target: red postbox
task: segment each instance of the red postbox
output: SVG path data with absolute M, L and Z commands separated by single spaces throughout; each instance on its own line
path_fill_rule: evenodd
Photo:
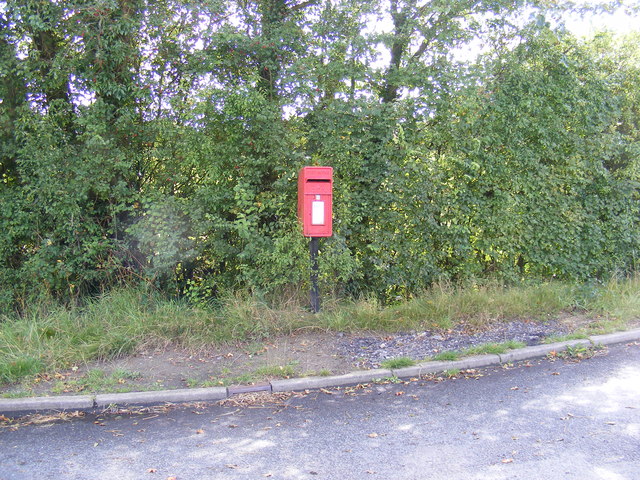
M 332 201 L 333 171 L 332 167 L 314 166 L 307 166 L 300 170 L 298 182 L 298 216 L 303 226 L 303 235 L 306 237 L 328 237 L 332 236 Z

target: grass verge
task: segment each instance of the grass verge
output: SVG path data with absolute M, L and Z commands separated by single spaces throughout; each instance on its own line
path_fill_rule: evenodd
M 195 307 L 184 301 L 168 300 L 155 293 L 141 289 L 119 289 L 87 301 L 83 305 L 65 308 L 52 302 L 34 305 L 25 314 L 0 316 L 0 383 L 16 382 L 23 378 L 97 360 L 124 356 L 142 348 L 165 345 L 169 343 L 195 348 L 228 342 L 248 342 L 248 351 L 258 355 L 263 349 L 262 339 L 278 335 L 285 335 L 300 329 L 309 329 L 351 332 L 364 330 L 387 331 L 436 330 L 448 329 L 461 322 L 481 327 L 491 323 L 521 318 L 542 320 L 577 310 L 595 318 L 587 327 L 574 335 L 604 333 L 625 328 L 640 313 L 640 275 L 627 279 L 614 279 L 605 284 L 579 285 L 557 282 L 508 287 L 495 283 L 454 286 L 446 283 L 437 285 L 417 297 L 395 305 L 385 307 L 372 297 L 350 300 L 327 299 L 324 304 L 324 311 L 316 315 L 309 314 L 305 305 L 291 301 L 278 305 L 268 304 L 255 296 L 238 293 L 220 299 L 219 307 Z M 455 360 L 460 354 L 500 353 L 509 346 L 496 345 L 471 352 L 450 352 L 434 356 L 435 360 Z

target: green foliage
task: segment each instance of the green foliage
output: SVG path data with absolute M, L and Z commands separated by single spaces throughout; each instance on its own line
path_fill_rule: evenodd
M 86 393 L 109 392 L 126 392 L 132 388 L 127 386 L 127 380 L 132 380 L 141 376 L 136 372 L 132 372 L 122 369 L 117 369 L 109 374 L 99 369 L 91 369 L 84 375 L 78 378 L 58 381 L 52 390 L 55 393 L 82 392 Z
M 389 369 L 396 369 L 400 368 L 413 366 L 416 362 L 412 359 L 408 357 L 399 357 L 395 358 L 386 360 L 381 363 L 381 367 Z
M 266 303 L 309 287 L 308 247 L 296 219 L 296 178 L 301 165 L 321 164 L 335 167 L 334 236 L 321 242 L 321 290 L 353 298 L 375 298 L 381 305 L 415 297 L 434 283 L 492 277 L 511 283 L 532 278 L 603 279 L 615 271 L 634 271 L 638 249 L 639 114 L 640 67 L 637 36 L 621 40 L 603 34 L 584 42 L 547 28 L 544 18 L 517 31 L 508 18 L 545 2 L 429 2 L 281 1 L 84 1 L 68 5 L 58 2 L 9 0 L 0 9 L 0 250 L 0 309 L 25 311 L 37 299 L 53 296 L 71 304 L 121 285 L 142 283 L 207 308 L 240 290 Z M 479 38 L 495 46 L 476 62 L 459 63 L 452 53 Z M 271 329 L 249 313 L 240 313 L 239 331 L 261 335 Z M 370 30 L 373 17 L 387 18 L 387 31 Z M 397 322 L 372 308 L 380 321 L 391 329 Z M 442 311 L 433 321 L 444 326 L 451 315 Z M 406 311 L 408 326 L 419 314 Z M 335 317 L 336 325 L 352 321 Z
M 517 341 L 508 341 L 501 343 L 492 343 L 469 348 L 463 351 L 463 355 L 499 354 L 507 352 L 509 350 L 521 348 L 526 347 L 525 343 Z
M 9 383 L 31 375 L 34 375 L 43 370 L 44 366 L 40 360 L 29 355 L 21 355 L 7 362 L 2 362 L 0 365 L 0 382 Z
M 449 351 L 447 352 L 442 352 L 435 355 L 431 358 L 431 360 L 436 361 L 454 361 L 459 359 L 460 357 L 460 353 L 455 351 Z

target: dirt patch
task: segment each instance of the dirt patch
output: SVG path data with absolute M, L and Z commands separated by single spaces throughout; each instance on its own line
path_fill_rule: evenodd
M 284 378 L 292 376 L 333 374 L 346 373 L 356 368 L 339 350 L 347 335 L 340 333 L 301 333 L 261 341 L 225 346 L 212 346 L 193 351 L 170 345 L 160 349 L 144 350 L 127 357 L 75 366 L 67 370 L 40 376 L 20 385 L 0 386 L 0 393 L 9 394 L 49 395 L 62 394 L 130 391 L 259 383 L 275 378 Z

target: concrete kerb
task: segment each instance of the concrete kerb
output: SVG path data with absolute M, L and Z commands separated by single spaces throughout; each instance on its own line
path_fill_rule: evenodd
M 95 397 L 95 407 L 107 407 L 111 405 L 140 405 L 170 403 L 180 403 L 221 400 L 227 398 L 228 395 L 226 387 L 213 387 L 209 388 L 201 388 L 140 392 L 108 394 L 100 394 Z
M 87 395 L 81 396 L 38 397 L 6 399 L 0 399 L 0 413 L 42 411 L 86 410 L 94 408 L 94 397 Z
M 305 377 L 281 380 L 272 380 L 271 383 L 273 393 L 274 392 L 301 391 L 322 388 L 365 383 L 381 379 L 390 378 L 394 376 L 391 369 L 376 369 L 372 370 L 356 371 L 342 375 L 337 376 L 317 377 Z
M 169 403 L 200 402 L 223 400 L 234 394 L 256 391 L 279 392 L 298 391 L 358 384 L 392 377 L 405 378 L 457 369 L 461 370 L 479 368 L 541 357 L 576 346 L 608 345 L 640 340 L 640 329 L 602 335 L 592 336 L 586 339 L 568 341 L 522 348 L 498 355 L 489 354 L 469 357 L 454 361 L 424 362 L 411 367 L 395 369 L 383 369 L 356 371 L 344 375 L 321 377 L 308 377 L 280 380 L 272 380 L 269 384 L 243 387 L 219 387 L 107 394 L 101 394 L 94 396 L 86 395 L 0 399 L 0 414 L 49 411 L 80 410 L 88 410 L 115 405 L 147 405 Z
M 609 334 L 599 335 L 588 337 L 594 345 L 606 345 L 620 343 L 630 342 L 640 340 L 640 329 L 636 329 L 632 330 L 624 331 Z

